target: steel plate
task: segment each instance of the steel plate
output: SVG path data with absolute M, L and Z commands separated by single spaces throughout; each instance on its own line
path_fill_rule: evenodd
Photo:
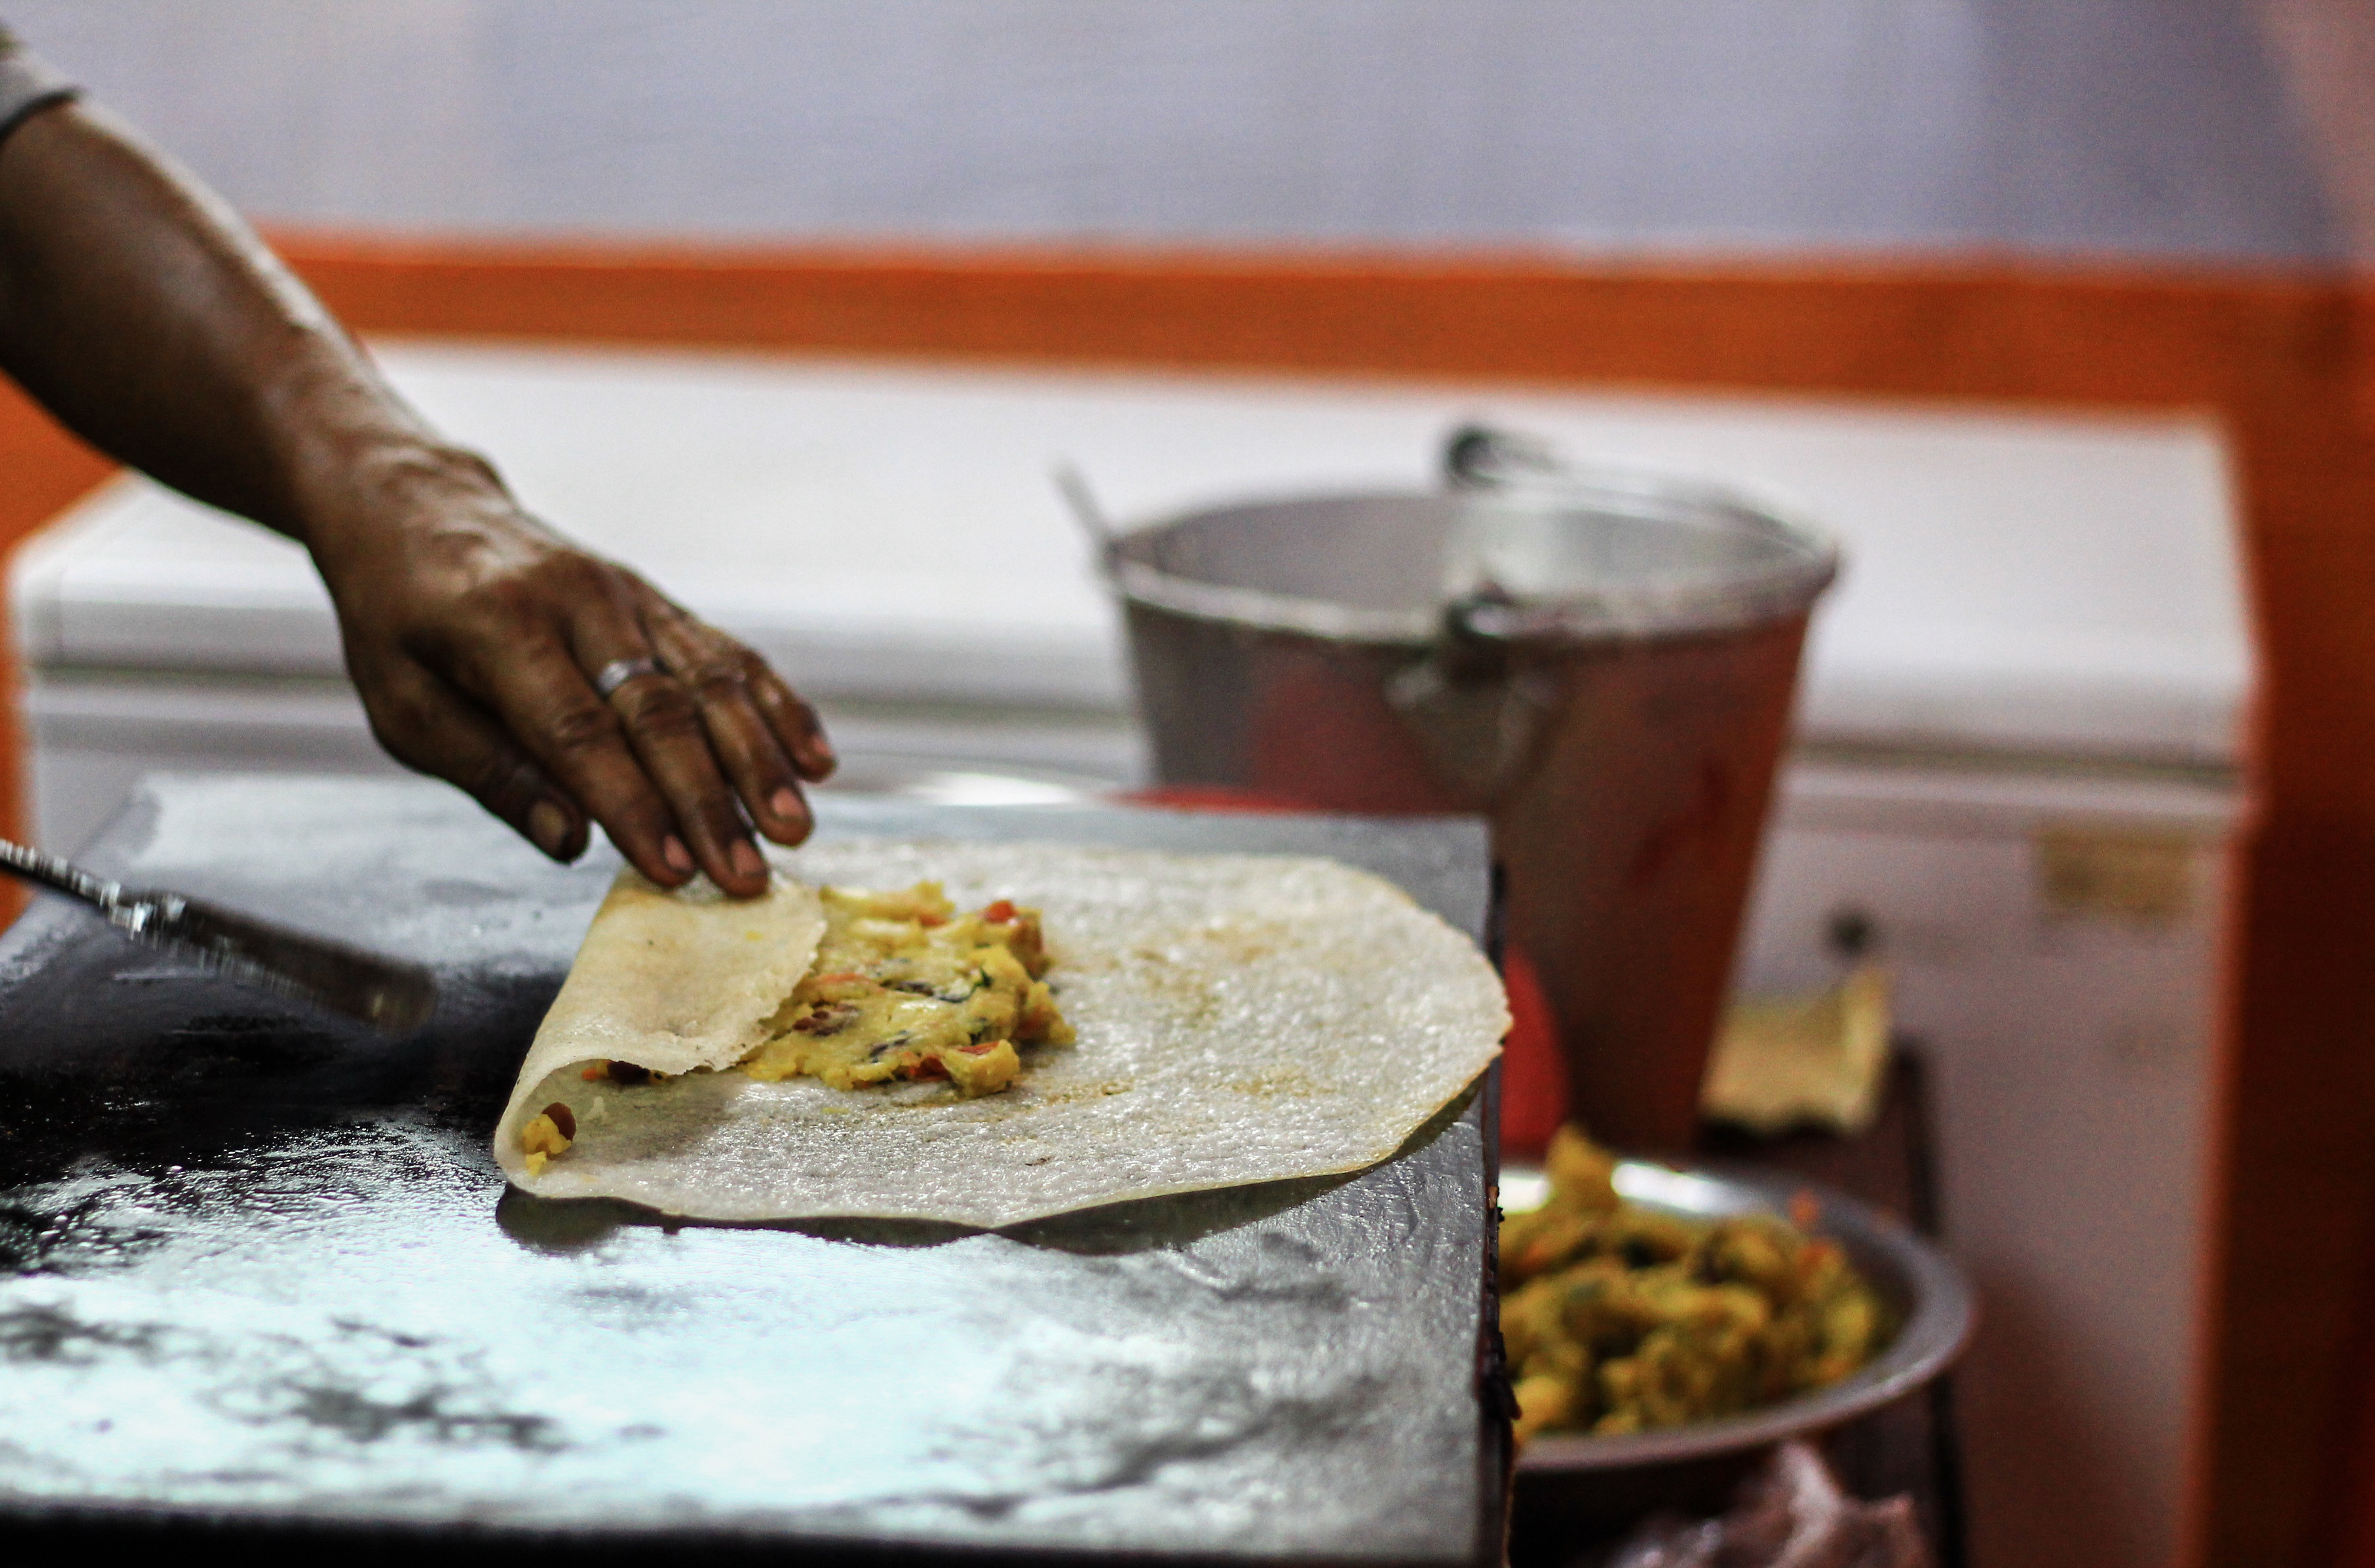
M 1686 1465 L 1744 1456 L 1788 1439 L 1828 1431 L 1901 1399 L 1945 1372 L 1967 1346 L 1976 1324 L 1975 1298 L 1958 1265 L 1908 1227 L 1846 1196 L 1784 1174 L 1738 1166 L 1676 1168 L 1627 1160 L 1618 1166 L 1614 1183 L 1623 1197 L 1647 1208 L 1696 1218 L 1767 1211 L 1787 1218 L 1793 1195 L 1806 1194 L 1820 1206 L 1815 1232 L 1838 1243 L 1874 1289 L 1898 1315 L 1902 1327 L 1881 1355 L 1842 1383 L 1745 1414 L 1654 1431 L 1611 1436 L 1571 1434 L 1537 1437 L 1520 1452 L 1519 1472 L 1531 1476 L 1603 1474 Z M 1505 1174 L 1505 1196 L 1523 1178 L 1514 1170 Z

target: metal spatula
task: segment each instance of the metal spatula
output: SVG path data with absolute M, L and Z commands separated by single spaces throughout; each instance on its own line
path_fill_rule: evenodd
M 138 940 L 182 953 L 237 981 L 302 999 L 361 1020 L 388 1035 L 405 1035 L 426 1022 L 433 1008 L 437 990 L 430 971 L 273 925 L 170 892 L 130 890 L 39 851 L 0 838 L 0 870 L 82 901 L 99 909 L 116 928 Z

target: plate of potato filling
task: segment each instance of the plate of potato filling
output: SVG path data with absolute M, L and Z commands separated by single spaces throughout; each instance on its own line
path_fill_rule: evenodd
M 1944 1372 L 1966 1344 L 1974 1322 L 1970 1292 L 1956 1266 L 1906 1227 L 1845 1197 L 1747 1171 L 1681 1170 L 1613 1157 L 1570 1127 L 1556 1136 L 1540 1175 L 1512 1170 L 1505 1178 L 1500 1254 L 1501 1320 L 1507 1363 L 1519 1410 L 1515 1422 L 1522 1470 L 1613 1469 L 1714 1456 L 1835 1426 L 1901 1397 Z

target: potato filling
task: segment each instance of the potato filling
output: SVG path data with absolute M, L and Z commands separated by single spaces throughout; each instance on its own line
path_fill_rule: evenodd
M 827 927 L 813 964 L 769 1025 L 769 1038 L 738 1065 L 738 1069 L 766 1082 L 807 1074 L 842 1091 L 893 1080 L 945 1080 L 967 1099 L 1005 1090 L 1021 1073 L 1020 1044 L 1069 1044 L 1074 1037 L 1043 977 L 1049 966 L 1038 912 L 1003 900 L 960 916 L 937 882 L 924 882 L 900 892 L 821 889 Z M 528 1174 L 537 1175 L 570 1148 L 578 1129 L 567 1105 L 556 1102 L 521 1127 L 520 1138 Z M 634 1064 L 606 1061 L 587 1065 L 579 1075 L 588 1082 L 607 1079 L 625 1088 L 666 1079 Z
M 901 891 L 822 889 L 827 927 L 815 962 L 771 1026 L 772 1037 L 740 1064 L 741 1070 L 764 1081 L 808 1075 L 843 1091 L 894 1079 L 945 1079 L 968 1098 L 1005 1090 L 1021 1071 L 1020 1044 L 1071 1043 L 1073 1036 L 1043 977 L 1049 966 L 1038 913 L 1001 899 L 976 912 L 959 914 L 937 883 L 925 882 Z
M 1627 1203 L 1613 1187 L 1615 1160 L 1571 1126 L 1559 1129 L 1548 1150 L 1549 1202 L 1505 1219 L 1498 1232 L 1501 1326 L 1519 1412 L 1512 1429 L 1520 1443 L 1544 1432 L 1632 1432 L 1735 1414 L 1841 1381 L 1884 1348 L 1896 1328 L 1892 1314 L 1836 1244 L 1771 1216 L 1751 1213 L 1701 1220 Z
M 572 1145 L 576 1130 L 573 1115 L 566 1105 L 556 1102 L 525 1125 L 521 1132 L 521 1141 L 529 1174 L 540 1174 L 551 1159 L 567 1151 Z

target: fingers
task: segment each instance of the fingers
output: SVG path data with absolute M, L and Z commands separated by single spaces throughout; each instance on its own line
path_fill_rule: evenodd
M 568 864 L 584 853 L 590 833 L 585 815 L 569 796 L 490 713 L 430 672 L 408 662 L 360 682 L 373 733 L 390 754 L 407 765 L 455 784 L 556 861 Z
M 609 698 L 634 756 L 671 808 L 696 860 L 720 886 L 740 897 L 762 891 L 768 880 L 765 863 L 748 832 L 734 793 L 722 775 L 711 746 L 700 704 L 686 683 L 667 673 L 654 673 L 628 681 Z
M 599 821 L 621 854 L 644 875 L 663 887 L 680 886 L 703 867 L 679 827 L 677 813 L 650 779 L 629 741 L 620 717 L 587 683 L 569 653 L 549 643 L 517 656 L 494 685 L 493 701 L 514 729 Z
M 514 624 L 501 639 L 470 648 L 460 676 L 466 687 L 509 726 L 514 738 L 603 826 L 630 863 L 660 886 L 679 886 L 700 870 L 736 896 L 754 896 L 767 886 L 767 869 L 715 763 L 692 697 L 678 681 L 657 674 L 629 681 L 606 701 L 585 674 L 620 659 L 649 659 L 653 653 L 617 576 L 609 571 L 584 582 L 551 618 Z
M 751 696 L 778 740 L 808 782 L 821 782 L 831 776 L 838 761 L 817 713 L 754 654 L 744 654 L 753 667 L 748 682 Z
M 834 760 L 814 713 L 747 648 L 673 607 L 632 572 L 565 548 L 532 552 L 526 564 L 492 575 L 458 597 L 419 640 L 419 654 L 540 769 L 540 776 L 604 827 L 627 859 L 654 882 L 674 888 L 702 870 L 729 893 L 750 897 L 765 890 L 769 874 L 750 826 L 784 843 L 798 843 L 813 828 L 800 783 L 826 776 Z M 600 692 L 594 679 L 621 660 L 656 666 Z
M 645 624 L 668 671 L 691 692 L 709 742 L 753 821 L 771 838 L 788 845 L 804 841 L 813 821 L 799 786 L 802 778 L 820 778 L 833 762 L 812 712 L 775 678 L 758 656 L 740 644 L 668 605 L 646 612 Z

